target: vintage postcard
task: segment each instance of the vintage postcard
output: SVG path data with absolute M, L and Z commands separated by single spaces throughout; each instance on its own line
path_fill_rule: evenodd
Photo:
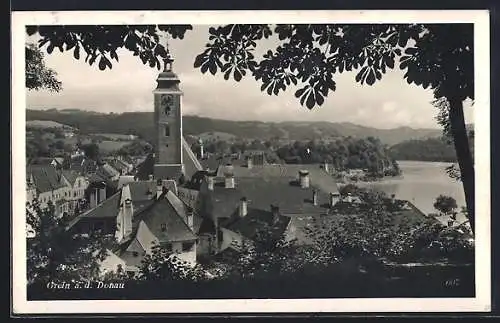
M 12 151 L 13 155 L 12 278 L 14 314 L 170 313 L 489 312 L 491 303 L 490 240 L 489 15 L 487 11 L 290 11 L 12 12 Z

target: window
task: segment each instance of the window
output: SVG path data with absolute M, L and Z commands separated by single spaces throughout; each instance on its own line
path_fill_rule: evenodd
M 193 249 L 194 243 L 195 242 L 185 242 L 183 243 L 182 244 L 182 251 L 187 252 L 187 251 L 191 251 Z
M 168 252 L 172 252 L 173 250 L 172 244 L 171 243 L 167 243 L 165 246 L 165 250 Z
M 171 106 L 167 105 L 164 110 L 166 116 L 170 116 L 171 114 Z
M 134 257 L 138 257 L 138 252 L 134 251 L 133 254 Z
M 161 231 L 164 232 L 166 231 L 166 224 L 164 223 L 162 224 L 161 225 Z
M 170 136 L 170 129 L 168 124 L 165 124 L 165 136 L 168 137 Z

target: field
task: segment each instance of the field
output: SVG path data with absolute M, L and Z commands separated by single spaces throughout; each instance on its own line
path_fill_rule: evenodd
M 61 123 L 49 120 L 28 120 L 30 121 L 26 121 L 26 127 L 31 128 L 73 128 L 69 126 Z
M 129 141 L 116 141 L 108 140 L 104 140 L 98 143 L 99 149 L 102 153 L 108 153 L 119 150 L 121 148 L 126 145 L 132 143 Z
M 130 135 L 122 134 L 110 133 L 93 133 L 88 135 L 92 137 L 97 137 L 104 138 L 109 140 L 122 141 L 129 141 L 135 138 L 130 137 L 132 136 Z

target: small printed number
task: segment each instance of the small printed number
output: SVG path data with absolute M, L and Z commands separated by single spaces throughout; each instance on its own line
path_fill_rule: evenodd
M 460 284 L 460 280 L 457 278 L 453 279 L 449 279 L 445 281 L 445 286 L 448 287 L 455 287 L 459 285 Z

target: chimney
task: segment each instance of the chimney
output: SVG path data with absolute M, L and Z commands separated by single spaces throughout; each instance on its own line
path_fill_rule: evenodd
M 231 189 L 235 187 L 235 182 L 233 166 L 229 164 L 227 164 L 225 170 L 224 169 L 225 184 L 225 188 L 229 188 Z
M 207 177 L 207 184 L 208 190 L 213 191 L 214 189 L 214 185 L 215 179 L 213 175 L 212 174 L 208 174 Z
M 96 207 L 98 203 L 98 189 L 93 189 L 90 193 L 90 199 L 89 204 L 90 202 L 90 207 L 91 209 Z
M 202 140 L 200 143 L 200 159 L 204 159 L 204 146 Z
M 188 208 L 187 212 L 186 210 L 186 223 L 190 230 L 194 232 L 194 217 L 193 210 L 191 208 Z
M 105 199 L 106 201 L 106 187 L 104 183 L 103 184 L 104 187 L 101 187 L 99 190 L 99 198 L 97 202 L 97 204 L 98 204 L 104 201 Z
M 132 233 L 132 223 L 133 211 L 133 207 L 131 199 L 126 199 L 124 205 L 125 203 L 123 210 L 123 223 L 124 227 L 123 229 L 124 235 L 124 237 L 126 237 Z
M 253 167 L 253 159 L 251 155 L 250 155 L 248 156 L 247 156 L 246 160 L 247 164 L 247 168 L 250 169 Z
M 299 179 L 301 188 L 309 188 L 309 171 L 305 170 L 300 170 L 299 173 Z
M 158 179 L 156 183 L 156 199 L 159 199 L 160 197 L 163 193 L 163 183 L 161 179 Z
M 273 224 L 276 224 L 279 220 L 280 216 L 279 211 L 279 206 L 275 205 L 271 205 L 271 209 L 273 220 Z
M 239 209 L 239 216 L 242 217 L 246 216 L 248 211 L 247 208 L 247 199 L 246 197 L 242 197 L 240 200 Z
M 338 193 L 330 193 L 329 205 L 330 207 L 334 207 L 338 202 L 340 199 L 340 194 Z
M 315 190 L 314 188 L 312 197 L 313 205 L 318 205 L 318 193 L 316 189 Z

